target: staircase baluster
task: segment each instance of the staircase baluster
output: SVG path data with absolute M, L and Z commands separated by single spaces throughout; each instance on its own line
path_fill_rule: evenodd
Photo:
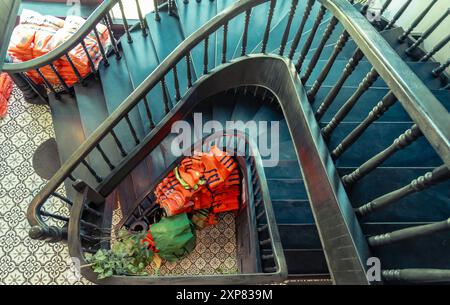
M 52 192 L 52 195 L 57 198 L 64 202 L 70 206 L 73 206 L 73 202 L 71 201 L 66 197 L 56 192 Z
M 442 221 L 434 223 L 423 225 L 416 226 L 398 230 L 374 236 L 369 237 L 368 240 L 369 245 L 373 247 L 378 247 L 415 238 L 427 236 L 436 233 L 444 231 L 450 230 L 450 217 L 449 219 Z
M 17 73 L 21 76 L 28 86 L 30 86 L 32 89 L 37 95 L 41 100 L 44 103 L 48 103 L 48 97 L 46 93 L 42 92 L 38 86 L 38 85 L 33 82 L 26 74 L 25 72 L 19 72 L 21 73 Z
M 106 154 L 100 145 L 100 143 L 99 142 L 96 146 L 96 148 L 100 153 L 102 157 L 110 169 L 110 170 L 114 170 L 115 167 L 114 166 L 111 162 L 109 158 L 108 158 Z
M 292 23 L 298 4 L 298 0 L 292 0 L 291 6 L 289 14 L 288 21 L 286 25 L 285 30 L 282 37 L 280 45 L 279 55 L 282 56 L 284 55 L 284 51 L 288 40 L 291 27 Z
M 128 112 L 125 116 L 125 119 L 132 135 L 134 140 L 135 140 L 136 145 L 140 144 L 140 141 L 138 137 L 135 129 L 129 117 L 129 116 Z
M 357 49 L 352 56 L 346 65 L 341 76 L 335 85 L 331 89 L 318 108 L 315 114 L 317 120 L 320 120 L 328 109 L 342 88 L 345 82 L 351 74 L 352 74 L 356 67 L 364 56 L 364 55 L 360 49 Z
M 308 92 L 307 94 L 309 101 L 313 101 L 315 98 L 315 96 L 322 85 L 324 81 L 328 75 L 337 57 L 340 53 L 345 45 L 348 41 L 350 36 L 345 30 L 340 36 L 326 64 Z
M 419 60 L 420 62 L 424 62 L 428 60 L 443 48 L 450 40 L 450 34 L 447 35 L 447 36 L 436 44 L 434 48 L 427 53 L 421 58 Z
M 308 19 L 312 9 L 315 0 L 308 0 L 301 22 L 292 42 L 290 52 L 288 57 L 291 61 L 292 60 L 294 56 L 302 35 L 303 35 L 303 31 L 307 20 Z
M 145 38 L 148 34 L 147 31 L 148 25 L 146 20 L 143 16 L 139 1 L 140 0 L 136 0 L 136 6 L 138 14 L 138 16 L 142 33 Z
M 390 146 L 385 149 L 368 160 L 354 171 L 353 172 L 342 177 L 342 181 L 345 186 L 349 187 L 358 181 L 371 172 L 391 156 L 398 151 L 407 147 L 420 137 L 423 135 L 418 126 L 415 123 L 411 128 L 407 130 L 397 138 L 393 142 Z
M 77 69 L 69 55 L 70 54 L 65 54 L 65 56 L 71 67 L 78 80 L 79 83 L 83 86 L 85 86 L 85 83 L 78 69 Z
M 446 180 L 450 178 L 450 170 L 445 166 L 447 165 L 443 165 L 413 180 L 407 185 L 403 187 L 383 195 L 363 205 L 355 210 L 356 214 L 361 217 L 365 216 L 372 213 L 384 208 L 409 195 L 416 192 L 419 192 L 432 186 L 438 183 Z
M 326 8 L 322 5 L 316 17 L 315 22 L 303 47 L 301 51 L 301 53 L 298 60 L 296 64 L 296 69 L 298 73 L 299 73 L 302 67 L 305 58 L 308 52 L 315 37 L 316 32 L 322 21 L 326 11 Z
M 153 0 L 154 6 L 155 16 L 155 20 L 159 22 L 161 20 L 159 12 L 158 2 L 157 0 Z
M 117 136 L 117 135 L 113 129 L 112 128 L 110 132 L 113 138 L 121 153 L 122 157 L 126 157 L 127 155 L 126 151 L 124 149 L 122 144 Z
M 387 0 L 383 5 L 380 11 L 380 16 L 383 14 L 388 7 L 392 1 L 393 0 Z
M 192 87 L 192 77 L 191 66 L 190 53 L 187 53 L 186 55 L 187 77 L 188 85 L 188 89 Z
M 73 96 L 73 91 L 72 93 L 70 89 L 60 74 L 57 70 L 53 63 L 49 64 L 49 65 L 51 69 L 58 79 L 60 83 L 66 92 Z
M 398 39 L 399 42 L 403 43 L 411 32 L 412 32 L 423 19 L 428 13 L 438 0 L 432 0 L 428 6 L 422 12 L 411 24 L 409 28 L 405 31 L 404 32 Z
M 109 35 L 112 47 L 117 60 L 119 60 L 121 59 L 121 55 L 119 49 L 117 45 L 117 42 L 114 36 L 114 34 L 112 30 L 112 19 L 109 13 L 106 13 L 105 15 L 104 22 L 107 28 Z
M 165 77 L 162 77 L 161 82 L 161 86 L 163 95 L 164 109 L 166 115 L 170 110 L 170 107 L 169 100 L 167 92 L 167 87 Z
M 222 59 L 221 63 L 223 64 L 227 62 L 227 44 L 228 26 L 228 20 L 224 25 L 223 36 L 222 53 Z
M 412 45 L 405 50 L 405 52 L 408 56 L 412 56 L 412 51 L 418 47 L 421 43 L 433 33 L 436 29 L 446 18 L 450 13 L 450 8 L 448 8 L 441 17 L 434 22 Z
M 147 117 L 149 121 L 150 130 L 151 128 L 152 130 L 155 126 L 155 124 L 152 117 L 151 111 L 147 97 L 148 96 L 144 96 L 143 99 L 144 105 L 146 112 Z
M 354 129 L 341 141 L 331 153 L 331 157 L 335 160 L 341 156 L 352 144 L 356 142 L 356 141 L 374 121 L 378 120 L 389 108 L 397 102 L 397 98 L 395 96 L 392 91 L 389 91 L 377 105 L 371 110 L 366 118 Z
M 93 74 L 97 73 L 96 72 L 96 68 L 91 56 L 89 53 L 89 52 L 83 39 L 81 42 L 81 44 L 83 49 L 88 59 L 89 64 Z
M 271 26 L 272 21 L 274 13 L 276 2 L 276 0 L 270 0 L 270 4 L 267 22 L 266 21 L 266 26 L 263 38 L 262 43 L 261 53 L 266 53 L 266 50 L 270 32 Z
M 64 216 L 54 214 L 50 212 L 48 212 L 41 210 L 40 212 L 41 216 L 50 217 L 61 221 L 68 222 L 69 222 L 69 218 L 68 218 Z
M 323 36 L 321 41 L 317 47 L 315 52 L 309 63 L 307 68 L 304 74 L 301 78 L 302 83 L 305 84 L 308 80 L 319 59 L 325 45 L 328 40 L 333 32 L 338 22 L 337 18 L 333 16 L 330 21 Z
M 173 72 L 174 81 L 175 93 L 175 99 L 177 103 L 181 98 L 181 96 L 179 82 L 178 76 L 177 67 L 175 64 L 172 70 Z
M 357 89 L 353 94 L 344 104 L 337 112 L 326 126 L 322 129 L 322 133 L 325 138 L 329 138 L 331 134 L 335 129 L 337 127 L 353 108 L 358 101 L 361 96 L 372 86 L 374 82 L 378 79 L 379 75 L 373 67 L 370 71 L 359 85 Z
M 60 94 L 57 92 L 56 91 L 53 86 L 45 77 L 42 73 L 38 67 L 36 70 L 36 71 L 40 77 L 41 77 L 44 82 L 45 86 L 55 95 L 55 98 L 59 100 L 60 98 Z
M 209 36 L 206 36 L 204 40 L 204 52 L 203 69 L 203 73 L 204 75 L 208 74 L 208 56 L 209 40 Z
M 88 170 L 96 180 L 99 184 L 102 180 L 102 179 L 97 173 L 89 164 L 84 158 L 82 161 L 81 159 L 81 162 Z
M 118 2 L 121 13 L 122 18 L 123 22 L 123 26 L 126 34 L 128 43 L 132 43 L 133 41 L 131 36 L 127 19 L 125 14 L 124 7 L 122 1 L 123 0 L 119 0 Z
M 241 56 L 247 55 L 246 54 L 247 50 L 248 36 L 248 31 L 251 13 L 252 11 L 251 9 L 247 9 L 245 13 L 245 19 L 243 36 L 242 41 L 242 45 Z
M 414 269 L 410 268 L 408 269 L 398 269 L 382 270 L 382 275 L 383 281 L 387 282 L 396 281 L 402 281 L 412 283 L 444 283 L 450 281 L 450 270 L 442 269 L 418 268 Z
M 260 241 L 260 246 L 263 246 L 271 243 L 271 239 L 269 237 L 268 239 Z
M 387 30 L 392 28 L 395 23 L 403 14 L 409 6 L 411 4 L 412 0 L 406 0 L 406 1 L 403 5 L 397 12 L 391 20 L 385 27 L 383 30 Z
M 105 67 L 109 66 L 109 62 L 107 56 L 107 55 L 100 39 L 100 37 L 98 31 L 96 27 L 94 27 L 93 30 L 94 33 L 99 47 L 99 49 L 104 61 L 104 65 Z
M 450 57 L 446 62 L 442 64 L 438 67 L 432 70 L 432 74 L 436 77 L 437 77 L 443 72 L 450 66 Z

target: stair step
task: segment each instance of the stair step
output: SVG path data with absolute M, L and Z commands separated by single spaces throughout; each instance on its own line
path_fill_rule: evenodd
M 307 1 L 299 1 L 292 23 L 287 43 L 284 52 L 285 56 L 289 55 L 292 46 L 292 42 L 302 21 Z M 281 42 L 288 20 L 288 13 L 271 31 L 268 45 L 268 49 L 278 54 Z M 296 61 L 310 33 L 314 23 L 315 23 L 316 17 L 320 9 L 320 5 L 314 5 L 306 22 L 303 31 L 297 50 L 295 59 Z M 324 33 L 331 17 L 330 11 L 327 11 L 322 20 L 317 30 L 317 33 Z M 316 35 L 312 43 L 311 48 L 312 50 L 317 45 L 322 37 L 322 35 Z M 341 32 L 342 25 L 338 24 L 335 29 L 334 33 Z M 331 36 L 329 41 L 333 41 Z
M 373 247 L 371 250 L 371 255 L 379 258 L 382 264 L 383 269 L 421 268 L 450 269 L 450 263 L 448 259 L 450 252 L 450 237 L 448 232 L 439 232 L 434 234 L 408 240 L 380 247 Z M 421 223 L 399 224 L 380 223 L 378 224 L 367 224 L 362 227 L 364 231 L 371 229 L 371 235 L 389 232 L 411 226 L 419 225 Z
M 389 90 L 385 88 L 369 88 L 361 97 L 357 103 L 344 119 L 347 122 L 361 122 L 377 104 L 387 94 Z M 356 90 L 356 87 L 344 86 L 340 91 L 334 101 L 321 119 L 321 123 L 328 123 L 331 119 Z M 402 106 L 400 102 L 397 102 L 376 121 L 381 122 L 409 122 L 411 119 Z M 432 90 L 432 92 L 435 96 L 443 105 L 448 110 L 450 110 L 450 91 L 444 90 Z M 317 110 L 325 98 L 332 87 L 328 86 L 322 86 L 318 92 L 313 103 L 313 109 Z M 311 86 L 306 86 L 306 90 L 310 90 Z
M 429 222 L 438 221 L 450 217 L 450 185 L 450 181 L 445 181 L 422 191 L 408 195 L 390 206 L 385 208 L 365 217 L 363 221 L 374 222 Z M 402 187 L 408 184 L 414 179 L 433 169 L 434 168 L 415 168 L 407 167 L 403 168 L 395 167 L 383 167 L 376 169 L 357 183 L 347 192 L 354 207 L 358 207 L 382 195 Z M 338 168 L 340 176 L 351 173 L 356 168 Z M 389 177 L 389 183 L 386 183 L 386 177 Z
M 158 58 L 150 35 L 143 37 L 140 29 L 136 29 L 136 31 L 130 32 L 134 43 L 128 43 L 125 36 L 121 40 L 123 51 L 123 55 L 126 61 L 131 78 L 133 88 L 135 88 L 141 84 L 155 69 L 159 64 Z M 161 84 L 157 84 L 147 95 L 147 99 L 152 113 L 152 119 L 156 125 L 165 115 L 164 110 L 163 92 Z M 145 106 L 142 101 L 138 105 L 140 115 L 146 134 L 150 129 L 150 123 L 146 113 Z
M 281 179 L 286 178 L 290 178 L 299 179 L 302 177 L 298 161 L 296 159 L 293 159 L 289 160 L 281 160 L 279 161 L 277 166 L 273 167 L 267 167 L 265 168 L 265 172 L 266 178 Z
M 190 1 L 187 3 L 181 0 L 176 0 L 177 4 L 180 22 L 184 33 L 184 37 L 188 37 L 217 14 L 217 8 L 216 1 Z M 201 43 L 192 50 L 192 59 L 197 77 L 203 74 L 204 43 Z M 211 69 L 215 66 L 216 38 L 216 34 L 214 33 L 209 37 L 208 54 L 208 68 Z
M 298 200 L 302 199 L 306 200 L 307 198 L 306 190 L 305 188 L 304 181 L 300 179 L 267 179 L 267 182 L 271 196 L 272 201 L 273 200 L 294 199 Z
M 243 95 L 239 95 L 236 100 L 235 108 L 234 109 L 231 118 L 232 121 L 242 121 L 245 123 L 251 120 L 260 108 L 262 104 L 258 101 L 248 96 Z
M 276 220 L 278 224 L 290 224 L 297 223 L 301 224 L 310 223 L 314 223 L 314 219 L 313 217 L 311 208 L 308 200 L 272 200 L 272 204 L 275 212 Z
M 310 274 L 315 274 L 328 273 L 328 269 L 325 257 L 322 249 L 309 249 L 305 250 L 289 249 L 285 249 L 283 250 L 287 265 L 289 274 L 303 274 L 301 275 Z M 263 254 L 271 254 L 271 252 L 267 250 L 263 250 Z
M 147 14 L 146 19 L 154 46 L 160 63 L 161 62 L 184 41 L 185 38 L 182 31 L 180 23 L 177 17 L 169 15 L 167 11 L 163 10 L 158 11 L 162 20 L 156 21 L 153 13 Z M 181 62 L 177 64 L 178 79 L 181 92 L 182 92 L 188 87 L 187 80 L 187 69 L 185 60 L 181 60 Z M 175 98 L 174 78 L 173 73 L 169 73 L 167 77 L 168 89 L 173 102 Z M 195 73 L 192 74 L 193 80 L 196 80 Z
M 52 120 L 61 164 L 64 164 L 80 145 L 85 141 L 85 137 L 76 99 L 68 94 L 61 94 L 59 101 L 53 94 L 49 94 L 49 104 L 52 116 Z M 93 186 L 97 185 L 96 181 L 84 166 L 80 165 L 71 173 L 75 178 L 83 180 Z M 75 191 L 71 186 L 72 182 L 68 180 L 65 185 L 68 198 L 73 198 Z
M 380 152 L 393 143 L 394 139 L 399 136 L 413 125 L 409 122 L 398 122 L 390 123 L 376 122 L 371 124 L 363 134 L 336 162 L 337 167 L 356 167 L 360 165 L 371 157 Z M 409 146 L 399 151 L 382 164 L 386 167 L 435 167 L 439 166 L 443 163 L 434 150 L 423 136 Z M 359 123 L 350 123 L 343 122 L 335 129 L 327 146 L 332 150 L 341 142 L 343 138 L 351 132 Z M 325 124 L 320 124 L 322 128 Z
M 100 81 L 91 76 L 86 82 L 85 86 L 78 84 L 74 86 L 78 106 L 81 120 L 83 127 L 85 138 L 88 138 L 109 115 Z M 118 148 L 111 135 L 107 135 L 101 142 L 101 147 L 113 165 L 117 165 L 122 160 Z M 111 170 L 101 155 L 99 151 L 94 150 L 89 154 L 90 158 L 90 164 L 101 176 L 105 176 L 109 174 Z
M 102 65 L 99 66 L 99 73 L 106 103 L 109 114 L 115 111 L 119 106 L 129 95 L 134 90 L 131 82 L 128 68 L 125 59 L 116 60 L 113 56 L 110 60 L 110 64 L 107 68 Z M 122 121 L 114 128 L 114 130 L 125 149 L 128 152 L 135 147 L 135 141 L 134 141 L 129 128 L 126 122 Z M 133 123 L 139 138 L 143 138 L 144 131 L 139 112 L 137 108 L 135 108 L 129 113 L 130 119 Z
M 230 92 L 214 97 L 213 106 L 212 113 L 213 111 L 213 119 L 219 121 L 224 127 L 225 129 L 226 121 L 227 121 L 231 120 L 232 114 L 235 106 L 236 100 L 235 96 Z
M 278 224 L 278 228 L 283 248 L 286 249 L 300 249 L 304 250 L 315 249 L 320 249 L 322 248 L 319 236 L 315 224 Z
M 267 23 L 267 18 L 269 10 L 270 4 L 268 1 L 257 6 L 252 9 L 252 13 L 250 18 L 249 29 L 249 33 L 247 43 L 247 50 L 248 54 L 251 50 L 257 49 L 259 45 L 263 39 L 264 33 Z M 277 1 L 273 16 L 271 25 L 271 29 L 273 29 L 279 21 L 286 15 L 289 10 L 290 4 L 288 1 Z M 234 57 L 239 57 L 242 47 L 242 38 L 243 32 L 240 32 L 241 37 L 238 44 L 235 47 Z M 256 31 L 252 31 L 252 29 L 259 29 Z

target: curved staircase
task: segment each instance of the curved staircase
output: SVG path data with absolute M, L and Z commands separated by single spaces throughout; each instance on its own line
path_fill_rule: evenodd
M 450 282 L 449 240 L 450 218 L 449 168 L 450 164 L 449 122 L 450 94 L 446 69 L 450 62 L 436 63 L 432 58 L 438 47 L 428 52 L 420 48 L 420 38 L 409 35 L 403 40 L 399 40 L 406 30 L 394 24 L 407 7 L 403 7 L 393 19 L 370 25 L 362 16 L 365 7 L 345 0 L 273 1 L 260 0 L 178 1 L 168 2 L 129 27 L 95 73 L 63 93 L 39 94 L 50 106 L 62 167 L 30 204 L 28 216 L 31 226 L 30 237 L 52 242 L 68 240 L 70 250 L 82 258 L 83 251 L 90 252 L 109 244 L 89 243 L 103 227 L 110 228 L 115 201 L 119 201 L 125 228 L 141 216 L 151 202 L 146 201 L 154 186 L 178 157 L 171 154 L 171 125 L 182 119 L 193 125 L 194 113 L 201 114 L 204 121 L 279 122 L 279 163 L 274 167 L 264 167 L 264 180 L 267 187 L 264 205 L 273 207 L 276 222 L 270 227 L 269 248 L 262 248 L 262 254 L 277 262 L 272 266 L 260 265 L 259 277 L 243 277 L 242 283 L 279 281 L 285 277 L 284 261 L 291 280 L 328 279 L 337 284 L 377 284 L 366 277 L 370 256 L 381 260 L 381 282 Z M 108 12 L 119 0 L 103 2 L 73 40 L 46 57 L 23 64 L 5 64 L 2 70 L 17 74 L 47 65 L 74 46 L 102 20 L 109 26 L 112 22 Z M 168 279 L 114 277 L 98 283 L 163 283 Z M 72 207 L 70 217 L 53 213 L 46 202 L 53 197 Z M 208 283 L 207 277 L 184 276 L 171 283 Z M 253 142 L 270 133 L 270 129 L 254 134 Z M 232 276 L 216 278 L 217 283 L 232 281 Z M 259 236 L 258 242 L 266 241 L 268 236 Z M 276 251 L 280 240 L 283 254 Z

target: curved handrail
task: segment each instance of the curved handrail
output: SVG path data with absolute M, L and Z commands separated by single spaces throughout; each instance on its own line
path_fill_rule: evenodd
M 104 17 L 105 13 L 112 9 L 113 6 L 117 4 L 120 0 L 105 0 L 100 4 L 81 27 L 75 34 L 56 48 L 46 54 L 28 61 L 19 63 L 5 63 L 1 69 L 3 72 L 14 73 L 25 72 L 37 69 L 52 63 L 59 59 L 81 42 Z

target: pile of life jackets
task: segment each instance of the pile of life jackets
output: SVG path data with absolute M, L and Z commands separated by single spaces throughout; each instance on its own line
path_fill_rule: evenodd
M 241 181 L 238 168 L 237 163 L 233 157 L 213 146 L 209 153 L 203 153 L 195 152 L 194 156 L 184 158 L 179 165 L 164 178 L 162 182 L 157 185 L 155 192 L 156 201 L 165 211 L 167 218 L 162 219 L 170 219 L 178 217 L 182 215 L 189 215 L 190 222 L 199 230 L 207 226 L 218 224 L 217 214 L 225 212 L 237 212 L 239 208 L 240 185 Z M 162 237 L 155 236 L 154 223 L 143 240 L 147 244 L 148 248 L 162 257 L 160 252 L 163 247 L 157 239 Z M 178 235 L 173 238 L 178 238 L 182 235 Z M 186 251 L 182 253 L 187 253 L 190 251 Z
M 0 118 L 6 117 L 8 105 L 8 101 L 12 91 L 13 87 L 13 82 L 10 76 L 6 73 L 0 73 Z
M 23 10 L 19 24 L 14 29 L 8 50 L 8 54 L 14 63 L 23 62 L 39 57 L 48 53 L 56 48 L 77 32 L 85 22 L 84 18 L 77 16 L 67 16 L 65 20 L 56 17 L 45 15 L 45 16 L 30 10 Z M 69 52 L 68 55 L 82 77 L 86 77 L 92 70 L 89 60 L 81 44 L 79 44 Z M 52 63 L 68 86 L 72 85 L 78 81 L 78 79 L 67 58 L 64 56 Z M 88 52 L 92 59 L 96 69 L 102 58 L 97 40 L 93 30 L 84 40 Z M 106 26 L 99 24 L 96 26 L 100 40 L 106 50 L 110 47 L 110 38 Z M 59 79 L 48 65 L 39 69 L 51 85 L 56 86 L 60 84 Z M 43 84 L 43 81 L 36 71 L 28 71 L 27 74 L 36 84 Z

